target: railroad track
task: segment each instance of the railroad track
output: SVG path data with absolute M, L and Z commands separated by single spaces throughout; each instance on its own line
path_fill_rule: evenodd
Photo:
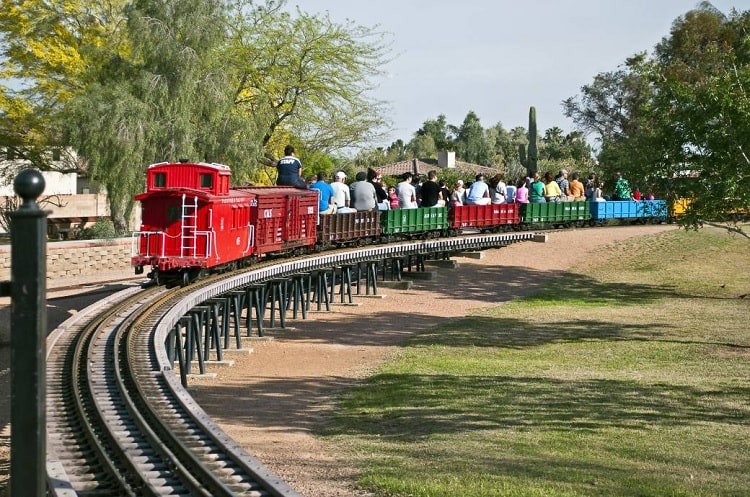
M 282 261 L 270 261 L 252 269 L 210 278 L 188 287 L 168 290 L 162 287 L 124 290 L 75 315 L 49 336 L 47 365 L 48 479 L 51 494 L 59 497 L 99 495 L 116 496 L 250 496 L 301 497 L 297 493 L 227 436 L 192 399 L 175 370 L 165 344 L 179 319 L 201 302 L 246 285 L 343 264 L 352 264 L 390 257 L 496 247 L 535 238 L 533 233 L 474 236 L 403 243 L 339 251 Z

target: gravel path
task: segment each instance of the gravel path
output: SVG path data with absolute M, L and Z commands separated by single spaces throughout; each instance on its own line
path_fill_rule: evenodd
M 373 369 L 398 353 L 400 344 L 412 334 L 451 318 L 463 316 L 473 308 L 495 305 L 532 292 L 552 278 L 576 272 L 576 266 L 594 257 L 606 257 L 606 252 L 596 251 L 612 242 L 675 228 L 664 225 L 605 228 L 551 232 L 547 243 L 524 242 L 500 249 L 485 251 L 482 259 L 457 258 L 457 269 L 438 269 L 436 280 L 416 281 L 410 290 L 379 289 L 379 298 L 355 298 L 356 306 L 334 306 L 332 313 L 313 313 L 305 320 L 288 321 L 289 329 L 269 331 L 270 339 L 251 342 L 252 354 L 230 356 L 235 362 L 234 367 L 215 369 L 217 378 L 191 380 L 191 391 L 204 408 L 229 434 L 305 496 L 366 496 L 352 487 L 357 470 L 313 435 L 325 424 L 335 395 L 360 381 Z M 0 497 L 5 497 L 9 467 L 9 405 L 10 401 L 9 346 L 0 340 Z

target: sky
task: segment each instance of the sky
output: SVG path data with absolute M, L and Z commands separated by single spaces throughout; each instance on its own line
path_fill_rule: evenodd
M 360 26 L 374 27 L 386 33 L 393 59 L 383 67 L 384 74 L 372 96 L 389 104 L 393 130 L 381 145 L 386 146 L 398 139 L 408 142 L 425 121 L 445 115 L 448 123 L 460 126 L 469 110 L 476 113 L 483 127 L 488 128 L 500 122 L 507 130 L 520 125 L 528 129 L 529 107 L 535 106 L 539 133 L 556 125 L 566 133 L 574 130 L 574 124 L 563 115 L 562 100 L 579 95 L 581 87 L 591 83 L 597 74 L 617 70 L 630 55 L 645 51 L 651 53 L 655 45 L 669 34 L 673 20 L 699 5 L 698 0 L 539 0 L 535 1 L 501 0 L 289 0 L 287 5 L 311 13 L 328 13 L 335 22 L 343 23 L 348 20 Z M 712 0 L 713 6 L 727 15 L 733 7 L 742 11 L 750 9 L 750 0 Z

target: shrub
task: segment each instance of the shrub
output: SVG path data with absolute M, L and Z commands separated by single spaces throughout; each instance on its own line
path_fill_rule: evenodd
M 103 239 L 109 239 L 116 238 L 117 236 L 113 223 L 108 220 L 99 220 L 92 225 L 81 230 L 76 233 L 75 239 L 80 240 Z

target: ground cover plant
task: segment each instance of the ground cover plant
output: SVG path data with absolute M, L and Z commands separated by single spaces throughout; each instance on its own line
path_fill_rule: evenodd
M 750 427 L 750 335 L 746 331 L 750 306 L 750 246 L 746 240 L 706 228 L 698 232 L 678 230 L 627 240 L 597 253 L 532 296 L 483 310 L 420 334 L 395 359 L 341 400 L 337 416 L 324 435 L 363 467 L 359 484 L 379 496 L 437 497 L 442 496 L 737 496 L 750 494 L 750 474 L 747 470 Z

